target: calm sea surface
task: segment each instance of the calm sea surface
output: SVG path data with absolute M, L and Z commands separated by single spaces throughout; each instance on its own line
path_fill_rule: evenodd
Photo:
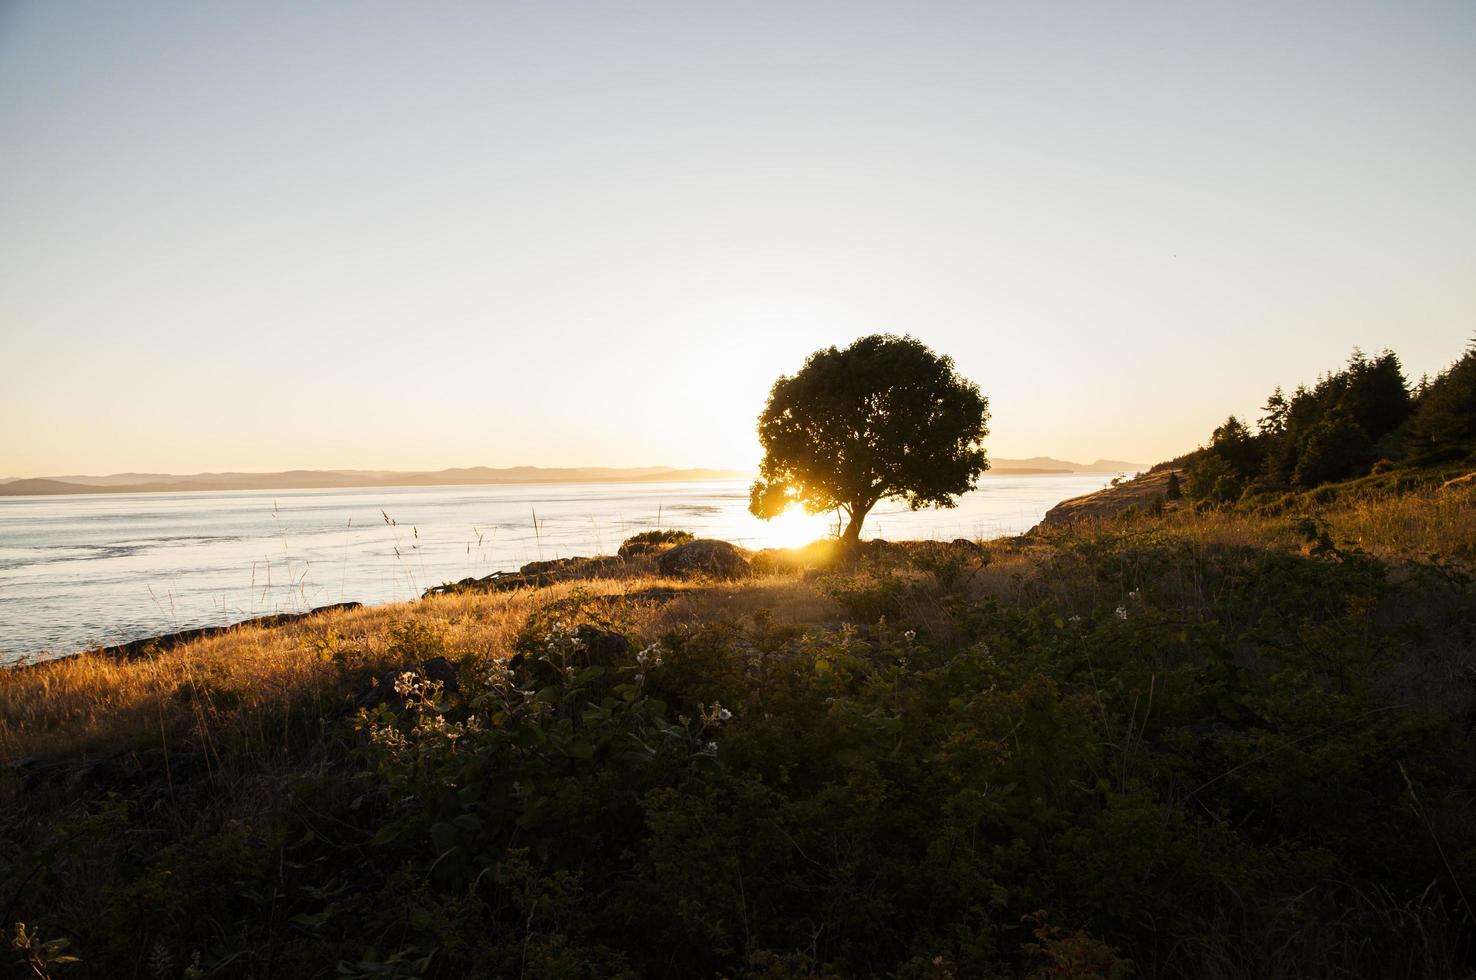
M 766 524 L 747 514 L 747 485 L 737 482 L 549 485 L 133 494 L 0 498 L 0 662 L 134 640 L 166 632 L 350 600 L 373 604 L 417 598 L 429 585 L 516 568 L 530 560 L 613 553 L 628 535 L 654 526 L 678 528 L 756 548 L 803 543 L 827 533 L 826 519 L 790 515 Z M 913 512 L 883 504 L 866 519 L 866 538 L 986 538 L 1025 531 L 1055 503 L 1106 485 L 1105 475 L 989 476 L 953 510 Z

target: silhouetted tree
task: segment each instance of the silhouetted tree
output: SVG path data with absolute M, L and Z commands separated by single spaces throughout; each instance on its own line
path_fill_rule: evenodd
M 1263 407 L 1264 416 L 1257 422 L 1259 433 L 1271 439 L 1285 432 L 1290 404 L 1283 391 L 1282 387 L 1278 385 Z
M 1213 452 L 1203 452 L 1190 463 L 1187 473 L 1187 492 L 1193 500 L 1220 504 L 1234 502 L 1243 494 L 1244 480 L 1241 474 L 1223 457 Z
M 1165 495 L 1165 499 L 1170 501 L 1182 499 L 1183 495 L 1179 478 L 1177 472 L 1171 472 L 1167 481 Z
M 954 497 L 974 488 L 978 477 L 988 466 L 982 443 L 987 434 L 988 402 L 976 385 L 955 373 L 953 361 L 912 338 L 870 334 L 842 350 L 832 347 L 813 353 L 798 373 L 777 379 L 757 426 L 765 454 L 751 492 L 750 511 L 766 520 L 797 504 L 812 513 L 840 510 L 847 519 L 842 540 L 854 545 L 868 512 L 883 499 L 901 499 L 912 508 L 957 506 Z
M 1377 440 L 1396 429 L 1409 416 L 1412 406 L 1412 398 L 1398 358 L 1392 351 L 1385 350 L 1371 361 L 1356 352 L 1346 372 L 1346 385 L 1337 406 L 1349 414 L 1371 440 Z
M 1260 469 L 1262 458 L 1262 449 L 1246 426 L 1233 414 L 1211 434 L 1210 450 L 1227 462 L 1242 479 L 1252 476 Z
M 1421 451 L 1449 447 L 1464 448 L 1476 441 L 1476 342 L 1473 342 L 1464 355 L 1449 368 L 1424 387 L 1420 394 L 1417 408 L 1411 421 L 1411 428 Z
M 1341 410 L 1334 410 L 1310 429 L 1301 451 L 1294 475 L 1294 482 L 1300 487 L 1309 488 L 1328 482 L 1366 473 L 1370 463 L 1372 443 L 1367 434 L 1351 415 Z

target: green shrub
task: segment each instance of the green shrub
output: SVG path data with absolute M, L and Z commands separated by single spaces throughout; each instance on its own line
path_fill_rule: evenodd
M 666 530 L 654 529 L 635 534 L 626 539 L 618 550 L 619 556 L 629 558 L 647 554 L 653 554 L 695 539 L 691 533 L 683 530 Z

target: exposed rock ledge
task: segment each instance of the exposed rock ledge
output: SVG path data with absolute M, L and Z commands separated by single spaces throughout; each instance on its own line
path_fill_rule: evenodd
M 1168 507 L 1182 506 L 1182 501 L 1168 501 L 1168 483 L 1171 474 L 1178 473 L 1182 482 L 1183 471 L 1168 469 L 1145 474 L 1116 486 L 1110 486 L 1093 493 L 1062 501 L 1046 513 L 1037 528 L 1059 527 L 1083 521 L 1099 521 L 1112 518 L 1135 506 L 1142 510 L 1152 506 L 1155 500 L 1163 500 Z

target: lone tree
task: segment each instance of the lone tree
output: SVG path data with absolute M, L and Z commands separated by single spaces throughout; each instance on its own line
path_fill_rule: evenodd
M 849 546 L 857 543 L 865 516 L 883 499 L 901 499 L 913 509 L 956 506 L 955 497 L 975 487 L 978 476 L 989 467 L 982 443 L 987 434 L 988 402 L 975 384 L 957 375 L 951 358 L 939 355 L 911 336 L 869 335 L 842 350 L 832 347 L 812 353 L 798 373 L 777 379 L 757 426 L 765 454 L 751 492 L 750 512 L 763 519 L 774 518 L 796 503 L 812 514 L 839 510 L 848 520 L 841 539 Z

